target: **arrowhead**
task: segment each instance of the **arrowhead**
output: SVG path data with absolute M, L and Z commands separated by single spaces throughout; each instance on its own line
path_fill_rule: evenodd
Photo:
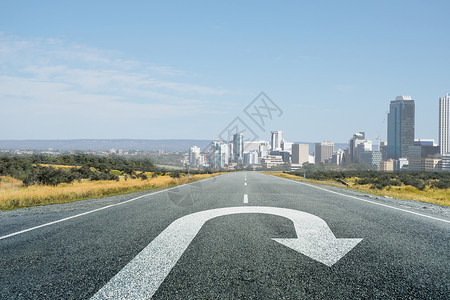
M 278 239 L 274 238 L 273 240 L 309 257 L 330 267 L 336 263 L 359 243 L 363 239 L 348 239 L 344 238 L 340 239 L 332 238 L 334 239 L 324 239 L 308 237 L 299 237 L 295 239 Z

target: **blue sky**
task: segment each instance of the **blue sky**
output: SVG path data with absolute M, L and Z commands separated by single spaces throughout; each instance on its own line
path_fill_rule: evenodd
M 416 102 L 416 138 L 438 138 L 438 99 L 450 91 L 450 26 L 448 20 L 450 1 L 167 1 L 16 1 L 2 0 L 0 6 L 0 139 L 76 139 L 80 138 L 213 139 L 236 117 L 241 117 L 261 138 L 269 139 L 269 130 L 284 130 L 287 141 L 324 141 L 347 142 L 354 132 L 365 131 L 368 138 L 374 140 L 379 133 L 384 141 L 386 134 L 385 114 L 396 95 L 410 95 Z M 262 90 L 283 110 L 282 116 L 270 120 L 264 133 L 242 111 Z

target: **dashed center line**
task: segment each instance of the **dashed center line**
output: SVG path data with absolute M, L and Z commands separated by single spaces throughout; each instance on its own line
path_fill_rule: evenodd
M 246 194 L 244 194 L 244 198 L 243 203 L 248 203 L 248 195 Z
M 247 186 L 247 182 L 246 181 L 244 185 Z

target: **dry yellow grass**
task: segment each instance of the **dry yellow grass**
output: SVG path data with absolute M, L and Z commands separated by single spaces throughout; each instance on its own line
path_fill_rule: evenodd
M 66 170 L 71 169 L 75 167 L 76 168 L 82 168 L 79 166 L 64 165 L 50 164 L 39 164 L 40 166 L 47 167 L 52 167 L 56 169 L 64 169 Z
M 353 185 L 356 179 L 354 178 L 347 179 L 347 182 L 352 186 L 347 187 L 337 182 L 333 181 L 303 180 L 304 178 L 293 175 L 280 172 L 263 172 L 267 174 L 297 180 L 299 180 L 310 183 L 335 186 L 343 188 L 350 189 L 381 196 L 386 196 L 399 199 L 415 200 L 425 202 L 437 204 L 446 206 L 450 206 L 450 189 L 425 188 L 423 191 L 411 186 L 396 186 L 385 188 L 381 190 L 375 189 L 370 189 L 370 185 Z
M 22 181 L 15 179 L 11 177 L 5 176 L 0 176 L 0 190 L 3 189 L 15 188 L 16 187 L 22 185 Z
M 42 205 L 68 203 L 84 199 L 92 198 L 96 198 L 145 190 L 149 190 L 165 188 L 194 181 L 218 175 L 218 173 L 215 174 L 207 174 L 191 175 L 189 180 L 186 176 L 174 179 L 169 176 L 159 176 L 155 178 L 150 178 L 146 180 L 136 179 L 128 179 L 120 178 L 120 181 L 88 181 L 76 182 L 69 184 L 61 184 L 57 186 L 48 186 L 36 185 L 28 187 L 23 187 L 16 181 L 17 184 L 13 185 L 4 183 L 7 178 L 1 180 L 5 185 L 0 186 L 0 210 L 8 210 L 25 207 Z M 152 173 L 147 173 L 150 177 Z

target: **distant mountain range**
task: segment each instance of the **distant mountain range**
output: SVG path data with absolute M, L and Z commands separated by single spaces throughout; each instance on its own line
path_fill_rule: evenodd
M 156 151 L 161 150 L 173 152 L 178 151 L 188 151 L 190 147 L 197 146 L 201 149 L 205 149 L 211 141 L 207 140 L 179 139 L 147 140 L 148 139 L 79 139 L 75 140 L 0 140 L 0 150 L 33 150 L 44 151 L 48 150 L 63 151 L 75 150 L 84 151 L 107 151 L 111 149 L 150 151 Z M 335 150 L 348 148 L 348 143 L 335 143 Z M 315 152 L 314 143 L 310 142 L 295 142 L 310 145 L 310 153 Z

